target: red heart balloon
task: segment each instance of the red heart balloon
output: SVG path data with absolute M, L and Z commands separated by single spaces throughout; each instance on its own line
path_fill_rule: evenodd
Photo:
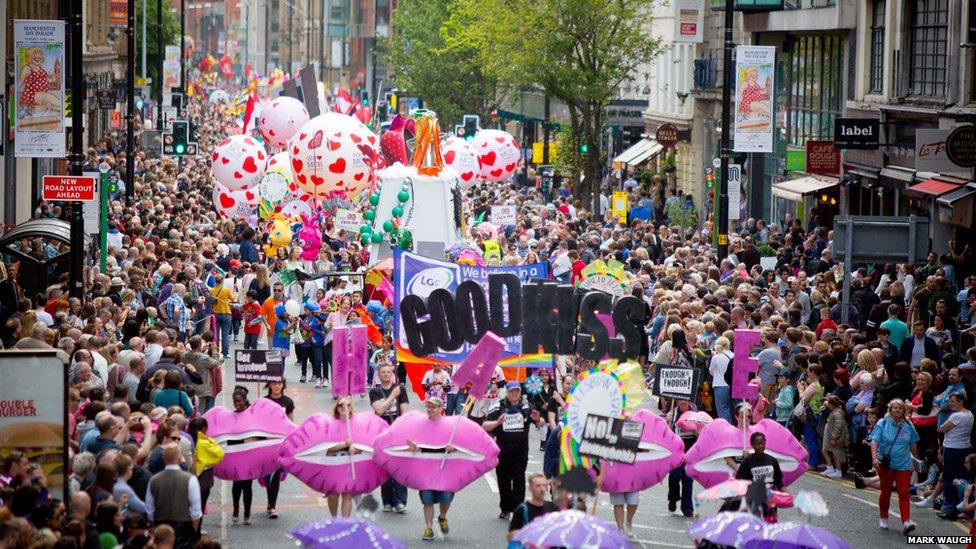
M 492 166 L 496 159 L 496 155 L 495 151 L 491 151 L 486 154 L 481 156 L 481 160 L 482 164 L 488 166 Z
M 224 193 L 220 193 L 219 198 L 220 204 L 223 209 L 230 209 L 236 204 L 236 200 L 232 197 L 231 197 Z
M 456 155 L 456 154 L 454 150 L 450 150 L 445 153 L 444 157 L 444 161 L 448 164 L 454 163 L 453 162 Z
M 242 166 L 244 170 L 249 173 L 253 173 L 257 172 L 258 167 L 254 158 L 249 156 L 245 160 Z

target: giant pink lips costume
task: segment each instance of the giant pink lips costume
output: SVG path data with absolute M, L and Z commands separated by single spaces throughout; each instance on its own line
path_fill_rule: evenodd
M 642 422 L 644 427 L 636 460 L 633 464 L 605 461 L 603 465 L 604 476 L 602 488 L 607 493 L 620 493 L 644 490 L 658 483 L 674 468 L 681 464 L 684 458 L 684 443 L 669 427 L 664 419 L 646 410 L 640 410 L 633 415 L 632 420 Z
M 307 417 L 280 445 L 280 462 L 283 467 L 308 486 L 324 494 L 351 493 L 365 493 L 373 490 L 389 478 L 389 474 L 373 460 L 375 438 L 387 428 L 387 422 L 371 412 L 355 414 L 350 418 L 348 426 L 351 430 L 351 437 L 347 432 L 347 422 L 327 414 L 320 413 Z M 348 437 L 361 453 L 354 455 L 327 455 L 328 450 L 335 446 L 344 444 Z M 355 478 L 351 475 L 354 467 Z
M 287 417 L 283 407 L 265 398 L 259 398 L 245 410 L 241 412 L 235 412 L 222 406 L 216 406 L 202 416 L 208 421 L 207 435 L 217 441 L 225 452 L 223 460 L 214 467 L 215 477 L 225 480 L 246 480 L 264 477 L 280 468 L 278 457 L 279 447 L 283 440 L 295 429 L 295 425 Z
M 374 459 L 399 483 L 415 489 L 457 492 L 497 465 L 499 449 L 493 439 L 475 422 L 460 416 L 448 416 L 438 420 L 430 420 L 423 412 L 412 411 L 396 419 L 392 425 L 375 439 L 374 446 L 375 450 Z M 451 443 L 457 451 L 445 455 L 445 450 L 456 422 L 460 422 Z M 416 445 L 427 452 L 411 452 L 407 444 L 407 439 L 411 439 Z
M 778 460 L 782 471 L 784 486 L 790 484 L 802 475 L 807 469 L 807 452 L 788 430 L 773 420 L 764 419 L 749 428 L 746 434 L 723 419 L 716 419 L 701 430 L 698 439 L 685 455 L 685 468 L 688 475 L 707 488 L 729 479 L 735 473 L 725 461 L 726 457 L 741 457 L 744 445 L 752 451 L 748 441 L 753 432 L 762 432 L 766 437 L 766 453 Z

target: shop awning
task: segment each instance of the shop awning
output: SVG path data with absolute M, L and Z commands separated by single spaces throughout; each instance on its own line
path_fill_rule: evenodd
M 801 200 L 803 196 L 813 194 L 830 187 L 836 186 L 839 182 L 838 178 L 832 177 L 811 175 L 773 184 L 772 189 L 773 196 L 795 201 Z
M 963 186 L 966 182 L 949 180 L 942 178 L 931 178 L 910 187 L 903 192 L 908 197 L 919 199 L 932 199 L 946 194 L 956 190 Z
M 656 140 L 644 138 L 633 145 L 614 158 L 612 162 L 617 163 L 631 165 L 636 165 L 644 161 L 664 148 Z
M 976 183 L 969 183 L 969 184 L 937 198 L 937 202 L 940 207 L 952 208 L 956 203 L 973 195 L 976 194 Z
M 973 225 L 974 212 L 976 214 L 976 183 L 970 183 L 949 193 L 937 198 L 937 202 L 939 211 L 938 213 L 940 221 L 967 228 Z
M 913 183 L 915 179 L 915 170 L 897 166 L 886 166 L 880 170 L 879 179 L 879 183 L 883 186 L 899 191 L 904 189 Z
M 663 151 L 664 146 L 652 139 L 652 146 L 640 154 L 633 158 L 627 163 L 630 165 L 639 165 Z

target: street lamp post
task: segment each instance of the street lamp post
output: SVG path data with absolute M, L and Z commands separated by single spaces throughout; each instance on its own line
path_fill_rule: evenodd
M 83 41 L 82 37 L 83 9 L 83 2 L 68 2 L 69 7 L 68 16 L 70 42 L 70 53 L 71 109 L 72 120 L 71 135 L 71 152 L 69 156 L 70 173 L 74 176 L 82 176 L 84 167 L 84 110 L 86 89 L 83 74 Z M 84 276 L 83 268 L 85 255 L 84 244 L 84 223 L 82 213 L 82 202 L 73 202 L 71 206 L 70 241 L 69 296 L 77 298 L 84 302 Z
M 731 153 L 731 134 L 730 122 L 733 115 L 731 111 L 732 96 L 731 83 L 735 81 L 731 77 L 734 46 L 733 33 L 734 0 L 725 0 L 723 68 L 722 117 L 721 153 L 718 196 L 717 197 L 718 213 L 716 222 L 718 257 L 719 261 L 728 257 L 728 245 L 729 219 L 728 214 L 729 168 Z
M 126 30 L 127 46 L 127 68 L 126 72 L 127 80 L 126 94 L 127 98 L 126 119 L 127 136 L 126 147 L 126 163 L 125 186 L 126 202 L 131 205 L 134 198 L 134 118 L 135 102 L 134 98 L 135 72 L 135 0 L 128 0 L 127 26 Z
M 157 130 L 162 131 L 164 126 L 163 119 L 163 61 L 164 57 L 163 46 L 163 23 L 162 0 L 157 0 L 157 25 L 156 48 L 157 73 L 156 78 L 155 85 L 157 93 Z

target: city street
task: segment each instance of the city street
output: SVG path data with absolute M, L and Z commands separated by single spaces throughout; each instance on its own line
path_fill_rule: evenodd
M 290 477 L 282 485 L 277 508 L 280 515 L 276 521 L 266 518 L 266 492 L 255 484 L 251 526 L 231 523 L 231 495 L 229 482 L 217 481 L 204 522 L 204 528 L 209 534 L 232 547 L 289 547 L 291 542 L 283 537 L 286 532 L 306 523 L 329 516 L 325 499 L 295 479 Z M 449 514 L 450 534 L 446 540 L 439 536 L 434 542 L 422 541 L 423 516 L 416 490 L 410 490 L 406 515 L 378 512 L 372 520 L 411 547 L 503 547 L 507 525 L 497 518 L 497 486 L 493 473 L 489 473 L 457 494 Z M 877 490 L 856 490 L 851 482 L 828 479 L 816 474 L 808 473 L 790 487 L 790 491 L 811 490 L 819 492 L 830 505 L 830 516 L 810 522 L 826 527 L 856 548 L 906 547 L 905 537 L 898 531 L 882 532 L 877 527 Z M 667 512 L 667 480 L 643 492 L 635 521 L 637 540 L 642 547 L 692 547 L 692 543 L 684 531 L 694 520 Z M 330 389 L 316 389 L 310 384 L 299 384 L 296 367 L 291 363 L 286 367 L 287 393 L 296 403 L 294 416 L 296 424 L 312 413 L 331 411 L 333 401 Z M 912 515 L 919 525 L 916 535 L 960 535 L 968 533 L 965 523 L 939 520 L 934 510 L 921 510 L 913 506 Z M 542 471 L 542 457 L 534 429 L 528 472 Z M 606 494 L 600 494 L 597 516 L 612 522 L 612 509 Z M 792 508 L 780 512 L 780 521 L 802 521 L 803 517 Z M 720 505 L 716 502 L 704 502 L 698 513 L 703 516 L 715 513 Z M 369 410 L 368 399 L 355 398 L 355 410 L 359 413 Z M 900 519 L 895 495 L 892 500 L 891 523 L 896 524 Z M 229 386 L 224 389 L 217 403 L 230 407 Z M 233 380 L 233 363 L 229 360 L 224 366 L 224 379 Z M 418 402 L 411 391 L 411 408 L 418 409 Z M 248 383 L 253 401 L 255 387 Z M 372 493 L 379 503 L 379 489 Z M 703 488 L 696 483 L 696 492 Z

